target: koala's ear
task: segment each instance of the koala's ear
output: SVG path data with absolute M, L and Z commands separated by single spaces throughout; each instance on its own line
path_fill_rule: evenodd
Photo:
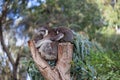
M 45 32 L 44 37 L 48 35 L 48 30 L 45 30 Z
M 42 31 L 41 32 L 39 28 L 36 29 L 34 29 L 34 34 L 39 35 L 41 35 Z
M 33 33 L 34 32 L 36 35 L 38 33 L 38 29 L 34 29 Z
M 59 31 L 56 31 L 57 34 L 59 34 Z

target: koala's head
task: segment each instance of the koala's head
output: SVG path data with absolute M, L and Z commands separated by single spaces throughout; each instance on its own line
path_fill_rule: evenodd
M 40 27 L 39 29 L 38 27 L 37 33 L 38 35 L 42 35 L 44 37 L 48 35 L 48 28 L 46 27 Z

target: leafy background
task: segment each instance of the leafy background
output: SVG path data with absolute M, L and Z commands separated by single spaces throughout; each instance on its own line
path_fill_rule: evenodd
M 0 80 L 12 80 L 13 78 L 14 65 L 13 65 L 8 57 L 10 55 L 14 61 L 17 59 L 18 54 L 21 55 L 18 66 L 17 67 L 17 78 L 21 80 L 29 80 L 29 78 L 33 79 L 34 80 L 41 80 L 43 79 L 39 73 L 39 72 L 35 66 L 34 63 L 31 58 L 30 52 L 28 47 L 27 42 L 29 39 L 33 38 L 36 29 L 44 25 L 49 25 L 50 27 L 54 27 L 63 26 L 71 28 L 75 33 L 74 48 L 73 61 L 71 62 L 72 66 L 71 71 L 71 75 L 72 79 L 81 80 L 119 80 L 120 78 L 120 54 L 119 56 L 120 50 L 120 1 L 118 0 L 65 0 L 13 0 L 0 0 L 0 27 L 2 27 L 2 31 L 5 44 L 10 53 L 10 54 L 6 54 L 6 53 L 2 48 L 3 46 L 1 42 L 0 49 Z M 2 18 L 4 9 L 4 5 L 7 3 L 6 17 Z

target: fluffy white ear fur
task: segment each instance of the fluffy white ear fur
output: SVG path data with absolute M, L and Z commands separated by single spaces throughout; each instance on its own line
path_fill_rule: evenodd
M 44 37 L 48 35 L 48 30 L 45 30 L 45 34 Z

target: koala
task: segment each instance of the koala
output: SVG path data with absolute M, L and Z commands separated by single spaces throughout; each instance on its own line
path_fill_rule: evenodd
M 38 35 L 39 33 L 38 37 L 36 37 L 35 41 L 35 45 L 38 50 L 43 58 L 46 60 L 56 60 L 57 59 L 58 49 L 58 44 L 61 42 L 72 42 L 73 38 L 73 34 L 71 30 L 69 28 L 63 27 L 54 28 L 46 27 L 40 27 L 38 30 Z
M 49 27 L 42 27 L 38 29 L 38 34 L 39 32 L 38 38 L 37 36 L 35 40 L 34 38 L 35 42 L 35 47 L 39 50 L 37 51 L 41 53 L 40 54 L 42 57 L 43 58 L 46 60 L 56 60 L 57 58 L 57 53 L 58 49 L 57 51 L 58 46 L 58 42 L 57 41 L 53 41 L 53 39 L 52 39 L 56 34 L 56 32 L 54 31 L 55 30 Z M 39 36 L 42 36 L 42 39 L 39 38 Z
M 66 27 L 59 27 L 55 29 L 55 30 L 57 34 L 54 39 L 60 42 L 72 42 L 74 38 L 72 30 Z

